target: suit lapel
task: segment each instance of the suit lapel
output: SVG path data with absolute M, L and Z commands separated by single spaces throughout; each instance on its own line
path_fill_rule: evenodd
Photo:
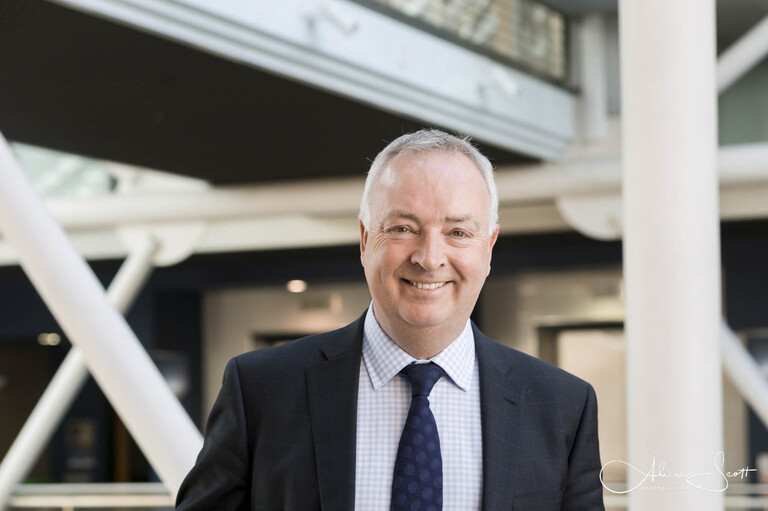
M 521 444 L 520 421 L 523 405 L 522 395 L 524 390 L 519 379 L 510 377 L 511 363 L 501 347 L 483 335 L 476 327 L 474 330 L 480 378 L 482 432 L 483 436 L 483 471 L 482 510 L 489 511 L 508 509 L 512 501 L 515 478 L 520 468 L 519 464 L 524 457 L 520 455 L 522 448 Z
M 310 419 L 313 435 L 319 487 L 322 509 L 329 511 L 344 511 L 354 508 L 357 402 L 364 316 L 343 329 L 323 346 L 324 361 L 308 367 L 306 372 L 308 391 Z M 503 349 L 474 328 L 480 382 L 483 443 L 483 471 L 482 510 L 489 511 L 508 509 L 513 499 L 514 482 L 523 460 L 520 427 L 522 413 L 524 388 L 520 379 L 510 374 L 512 367 Z
M 325 360 L 307 368 L 306 374 L 308 391 L 310 419 L 313 435 L 320 496 L 322 509 L 344 511 L 354 508 L 356 430 L 358 385 L 362 346 L 364 315 L 359 320 L 344 328 L 324 345 L 322 349 Z

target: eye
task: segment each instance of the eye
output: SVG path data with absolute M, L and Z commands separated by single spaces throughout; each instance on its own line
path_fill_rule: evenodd
M 465 231 L 459 230 L 455 230 L 451 231 L 450 235 L 455 238 L 464 238 L 468 237 L 468 235 Z
M 389 232 L 400 233 L 404 233 L 411 232 L 410 228 L 409 228 L 405 226 L 395 226 L 391 228 L 390 227 Z

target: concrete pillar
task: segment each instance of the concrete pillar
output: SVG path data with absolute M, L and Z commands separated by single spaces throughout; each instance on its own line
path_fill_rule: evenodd
M 604 139 L 608 133 L 607 120 L 608 116 L 607 78 L 606 63 L 604 17 L 599 13 L 585 15 L 579 28 L 580 48 L 579 52 L 581 93 L 580 103 L 581 125 L 581 135 L 586 142 Z
M 626 307 L 629 463 L 638 470 L 628 469 L 629 487 L 641 486 L 629 493 L 630 510 L 688 510 L 723 510 L 723 479 L 716 470 L 715 459 L 722 446 L 722 395 L 719 341 L 721 319 L 718 198 L 716 163 L 717 139 L 715 60 L 715 0 L 619 0 L 623 133 L 624 262 Z M 705 474 L 697 477 L 644 477 L 651 472 Z

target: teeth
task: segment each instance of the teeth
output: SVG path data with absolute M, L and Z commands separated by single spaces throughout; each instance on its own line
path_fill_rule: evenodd
M 409 281 L 411 285 L 412 285 L 420 289 L 425 289 L 430 290 L 439 288 L 445 285 L 445 282 L 426 284 L 413 281 Z

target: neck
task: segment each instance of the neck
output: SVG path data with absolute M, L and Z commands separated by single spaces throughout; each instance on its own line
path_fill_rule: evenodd
M 376 317 L 377 321 L 384 332 L 402 349 L 411 356 L 419 360 L 429 359 L 441 352 L 451 344 L 462 332 L 466 324 L 466 320 L 460 325 L 440 325 L 432 327 L 416 327 L 409 325 L 400 325 L 389 322 L 385 319 Z

